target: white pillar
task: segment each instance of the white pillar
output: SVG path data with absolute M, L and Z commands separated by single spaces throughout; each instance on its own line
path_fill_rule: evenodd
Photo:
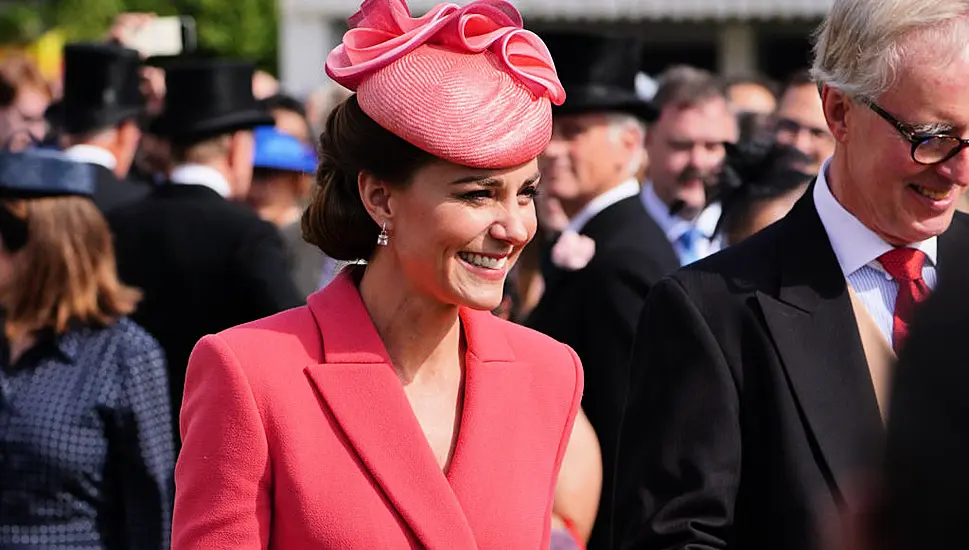
M 282 87 L 286 92 L 303 98 L 328 80 L 323 70 L 326 56 L 331 49 L 340 42 L 341 36 L 335 29 L 335 25 L 321 13 L 298 8 L 294 9 L 287 9 L 287 2 L 282 2 L 279 18 L 279 57 L 280 79 Z
M 721 75 L 728 77 L 752 76 L 758 72 L 757 61 L 757 46 L 756 33 L 752 25 L 745 23 L 730 23 L 721 27 L 718 38 L 718 69 Z

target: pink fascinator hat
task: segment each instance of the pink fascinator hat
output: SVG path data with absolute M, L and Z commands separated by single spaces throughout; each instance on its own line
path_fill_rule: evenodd
M 452 163 L 478 168 L 504 168 L 516 166 L 537 157 L 549 143 L 552 127 L 551 104 L 561 105 L 566 97 L 547 47 L 537 35 L 523 28 L 521 14 L 505 0 L 476 0 L 463 7 L 442 3 L 421 18 L 412 18 L 405 0 L 366 0 L 359 11 L 348 20 L 350 29 L 326 60 L 326 73 L 338 83 L 357 93 L 357 100 L 362 110 L 382 127 L 415 146 Z

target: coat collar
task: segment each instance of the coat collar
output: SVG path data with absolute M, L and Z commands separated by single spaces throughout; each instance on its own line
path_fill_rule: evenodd
M 489 471 L 489 484 L 513 487 L 515 451 L 502 441 L 503 431 L 487 427 L 514 424 L 519 415 L 533 407 L 526 392 L 521 391 L 522 370 L 498 321 L 490 313 L 461 308 L 460 317 L 467 344 L 464 399 L 460 428 L 449 471 L 445 476 L 439 467 L 393 369 L 391 362 L 361 299 L 350 269 L 345 269 L 329 286 L 307 298 L 309 307 L 321 331 L 323 343 L 322 362 L 306 366 L 306 372 L 365 469 L 423 546 L 429 548 L 476 549 L 475 525 L 465 512 L 490 499 L 481 481 L 481 471 Z
M 391 362 L 384 346 L 361 299 L 351 268 L 345 268 L 326 288 L 308 297 L 308 304 L 326 338 L 323 362 L 345 364 L 381 364 L 389 366 Z M 494 323 L 491 313 L 460 308 L 460 317 L 467 343 L 468 353 L 476 357 L 481 363 L 514 361 L 515 357 L 507 339 Z

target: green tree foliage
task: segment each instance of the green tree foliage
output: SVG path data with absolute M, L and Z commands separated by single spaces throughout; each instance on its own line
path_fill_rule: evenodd
M 190 15 L 196 19 L 199 49 L 203 52 L 226 57 L 244 58 L 257 63 L 260 67 L 274 72 L 276 67 L 277 47 L 277 31 L 276 0 L 0 0 L 0 43 L 28 42 L 39 36 L 44 30 L 57 27 L 63 29 L 72 40 L 103 39 L 116 15 L 125 12 L 154 12 L 160 15 Z

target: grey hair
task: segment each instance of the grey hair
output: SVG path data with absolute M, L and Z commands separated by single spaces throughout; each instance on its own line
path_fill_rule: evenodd
M 944 66 L 965 53 L 969 35 L 969 0 L 834 0 L 833 6 L 815 35 L 814 60 L 810 75 L 820 85 L 825 84 L 849 95 L 875 99 L 893 86 L 906 59 L 917 42 L 932 45 L 932 62 Z
M 609 125 L 609 141 L 617 144 L 623 131 L 630 130 L 636 131 L 640 137 L 640 142 L 644 144 L 646 133 L 646 125 L 638 118 L 630 114 L 622 113 L 609 113 L 605 115 L 607 124 Z M 630 163 L 627 169 L 627 176 L 632 176 L 637 173 L 643 161 L 643 152 L 640 151 L 630 159 Z

